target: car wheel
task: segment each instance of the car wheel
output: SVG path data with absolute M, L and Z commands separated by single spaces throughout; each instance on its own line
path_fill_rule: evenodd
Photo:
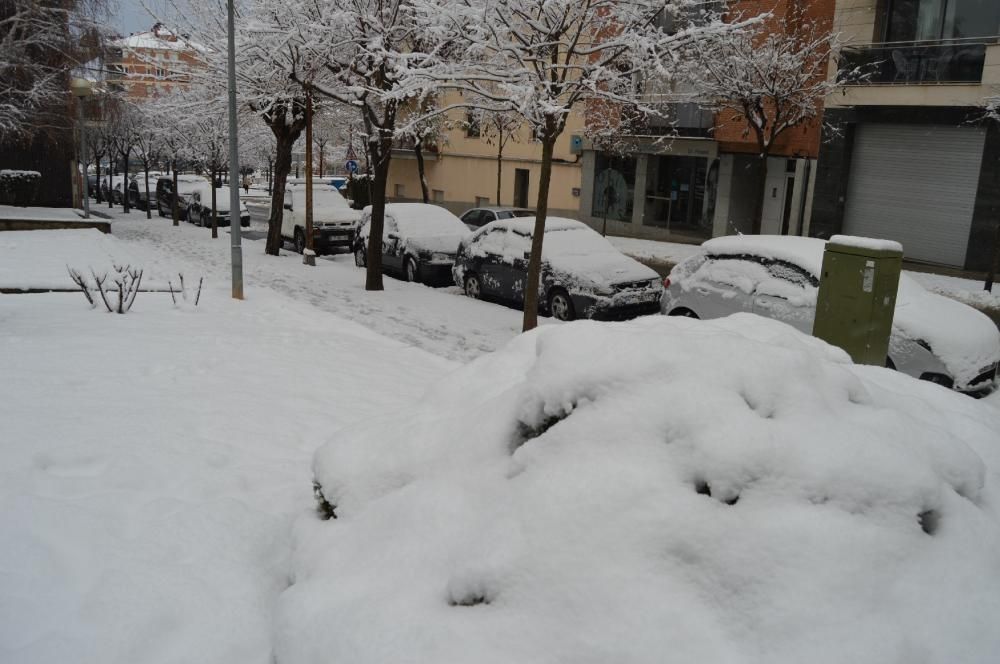
M 301 228 L 296 228 L 294 234 L 294 241 L 295 251 L 300 254 L 304 253 L 305 248 L 306 244 L 305 240 L 304 233 Z
M 464 291 L 467 296 L 474 299 L 482 299 L 482 290 L 480 281 L 478 275 L 473 273 L 466 275 L 464 283 Z
M 404 268 L 404 276 L 406 281 L 415 283 L 419 281 L 419 267 L 416 261 L 413 257 L 407 257 Z
M 699 319 L 699 317 L 696 313 L 689 309 L 683 307 L 679 307 L 672 310 L 667 314 L 670 316 L 679 316 L 691 318 L 695 319 Z
M 885 367 L 891 370 L 896 370 L 896 366 L 891 357 L 887 356 L 886 359 L 885 363 Z
M 166 216 L 166 215 L 161 207 L 158 204 L 158 214 L 161 218 Z
M 363 245 L 354 250 L 354 255 L 355 263 L 357 267 L 366 267 L 366 254 L 365 249 Z
M 574 320 L 576 316 L 572 301 L 568 293 L 564 289 L 558 288 L 550 292 L 549 301 L 549 310 L 552 316 L 558 320 L 567 321 Z

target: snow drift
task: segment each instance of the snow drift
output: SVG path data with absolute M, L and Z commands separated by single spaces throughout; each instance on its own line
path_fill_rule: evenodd
M 1000 410 L 885 369 L 853 366 L 844 353 L 780 323 L 741 314 L 712 322 L 660 317 L 613 325 L 582 322 L 537 330 L 457 371 L 413 408 L 389 414 L 373 425 L 342 431 L 316 454 L 313 470 L 322 496 L 337 519 L 304 518 L 297 524 L 292 585 L 281 597 L 275 628 L 276 659 L 283 664 L 322 662 L 813 662 L 992 662 L 1000 650 L 1000 526 L 997 485 Z

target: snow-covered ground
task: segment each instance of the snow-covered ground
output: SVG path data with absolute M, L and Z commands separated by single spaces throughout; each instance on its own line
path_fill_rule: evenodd
M 66 267 L 74 268 L 88 274 L 90 268 L 94 268 L 99 274 L 111 268 L 113 264 L 129 264 L 137 266 L 142 262 L 128 245 L 112 235 L 107 235 L 95 229 L 9 231 L 0 233 L 0 288 L 47 289 L 75 288 Z M 152 274 L 143 279 L 147 286 L 152 282 Z
M 231 301 L 226 286 L 216 284 L 204 293 L 199 307 L 174 308 L 168 294 L 140 294 L 131 313 L 123 316 L 90 309 L 79 294 L 0 295 L 0 574 L 0 659 L 4 664 L 205 662 L 270 664 L 271 610 L 277 595 L 288 583 L 290 528 L 295 516 L 312 509 L 310 459 L 316 446 L 338 428 L 398 410 L 452 368 L 452 363 L 263 288 L 253 288 L 246 303 Z
M 276 629 L 276 659 L 283 664 L 415 662 L 685 662 L 877 664 L 912 662 L 993 664 L 1000 644 L 1000 412 L 985 404 L 883 368 L 852 366 L 845 353 L 781 323 L 743 314 L 710 322 L 656 316 L 613 325 L 584 321 L 537 331 L 456 371 L 415 406 L 337 433 L 316 455 L 315 476 L 334 519 L 306 516 L 297 524 L 292 585 L 282 594 Z
M 553 324 L 521 337 L 519 310 L 467 299 L 455 289 L 433 289 L 386 278 L 386 292 L 368 293 L 350 255 L 325 258 L 309 269 L 294 252 L 266 258 L 261 238 L 245 241 L 247 300 L 229 299 L 229 235 L 114 209 L 113 237 L 85 234 L 72 241 L 0 237 L 0 262 L 17 257 L 10 274 L 65 281 L 65 262 L 132 262 L 157 282 L 183 271 L 189 282 L 207 277 L 200 307 L 174 306 L 166 293 L 142 293 L 125 317 L 89 309 L 81 294 L 0 295 L 0 661 L 4 664 L 327 661 L 690 661 L 869 661 L 985 661 L 997 651 L 997 483 L 1000 400 L 976 401 L 881 370 L 848 368 L 841 354 L 783 329 L 659 318 L 627 324 Z M 330 437 L 317 469 L 342 520 L 318 522 L 311 490 L 313 454 Z M 452 361 L 487 356 L 464 368 Z
M 285 249 L 279 258 L 264 255 L 264 227 L 253 223 L 251 230 L 257 239 L 245 239 L 243 256 L 247 288 L 269 288 L 295 300 L 312 304 L 323 310 L 362 324 L 380 333 L 451 359 L 468 360 L 500 347 L 521 332 L 522 312 L 506 306 L 473 300 L 464 296 L 458 288 L 435 288 L 408 283 L 386 276 L 384 292 L 374 293 L 364 291 L 364 271 L 354 265 L 353 255 L 347 254 L 322 257 L 314 268 L 303 266 L 300 255 Z M 220 229 L 220 237 L 213 241 L 208 230 L 183 222 L 176 228 L 166 219 L 125 218 L 117 212 L 112 225 L 112 234 L 125 241 L 132 252 L 143 251 L 152 274 L 170 275 L 186 268 L 185 276 L 203 276 L 216 285 L 230 283 L 230 237 L 227 229 Z M 551 319 L 541 318 L 543 325 L 552 323 Z
M 81 211 L 77 211 L 70 208 L 28 207 L 0 205 L 0 219 L 8 219 L 65 222 L 84 222 Z

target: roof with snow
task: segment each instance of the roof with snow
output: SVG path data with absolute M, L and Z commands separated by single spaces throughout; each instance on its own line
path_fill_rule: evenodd
M 190 41 L 182 36 L 178 36 L 169 30 L 157 24 L 151 30 L 132 34 L 126 37 L 113 41 L 112 44 L 117 47 L 128 50 L 160 50 L 205 52 L 209 50 L 203 45 Z

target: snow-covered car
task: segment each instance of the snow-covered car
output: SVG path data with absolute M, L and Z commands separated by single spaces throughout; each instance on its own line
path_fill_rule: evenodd
M 101 184 L 101 189 L 105 200 L 109 200 L 116 204 L 123 204 L 123 191 L 125 175 L 112 175 L 110 176 L 103 176 Z
M 186 217 L 189 222 L 202 226 L 212 226 L 212 185 L 207 179 L 184 186 L 179 183 L 178 187 L 184 198 L 188 203 Z M 230 208 L 230 188 L 216 188 L 216 210 L 218 226 L 229 226 L 231 221 Z M 250 224 L 250 214 L 245 204 L 240 201 L 240 225 L 247 228 Z
M 179 219 L 186 219 L 187 209 L 190 202 L 189 197 L 192 192 L 208 186 L 208 179 L 200 175 L 186 174 L 177 174 L 177 181 L 178 194 L 177 200 Z M 156 187 L 156 203 L 159 216 L 163 217 L 172 215 L 173 190 L 173 176 L 164 176 L 157 179 Z
M 129 197 L 130 205 L 143 210 L 149 209 L 150 192 L 146 190 L 146 182 L 144 173 L 140 172 L 139 174 L 132 178 L 129 184 Z M 157 181 L 160 176 L 158 173 L 151 173 L 149 179 L 149 183 L 152 190 L 152 198 L 155 198 L 155 188 Z
M 492 206 L 470 209 L 463 213 L 460 218 L 471 230 L 475 230 L 493 221 L 514 218 L 527 217 L 534 217 L 536 211 L 524 208 Z
M 996 622 L 1000 595 L 997 471 L 1000 421 L 991 407 L 882 368 L 853 365 L 845 352 L 772 320 L 745 314 L 709 321 L 651 316 L 616 325 L 578 323 L 542 326 L 434 381 L 420 399 L 335 431 L 311 464 L 319 517 L 294 530 L 292 584 L 277 603 L 274 658 L 284 664 L 327 662 L 432 664 L 462 662 L 789 664 L 880 664 L 917 662 L 995 664 L 1000 643 Z
M 667 280 L 661 309 L 664 314 L 706 319 L 748 312 L 785 322 L 809 334 L 812 330 L 825 244 L 822 239 L 784 236 L 726 236 L 703 242 L 703 250 L 675 266 Z M 900 278 L 886 365 L 917 378 L 931 381 L 962 392 L 985 392 L 995 388 L 1000 349 L 1000 332 L 992 321 L 982 313 L 960 302 L 929 292 L 904 273 Z
M 657 272 L 618 251 L 603 237 L 588 226 L 578 221 L 549 216 L 546 221 L 539 289 L 539 305 L 557 319 L 594 318 L 624 319 L 658 312 L 662 288 Z M 530 217 L 495 221 L 483 227 L 460 246 L 453 273 L 454 282 L 473 298 L 488 297 L 523 305 L 535 219 Z
M 351 249 L 357 225 L 362 213 L 351 208 L 347 201 L 339 191 L 330 187 L 313 186 L 313 247 L 317 254 L 333 253 L 337 249 Z M 287 187 L 285 195 L 281 231 L 282 239 L 293 243 L 297 252 L 302 253 L 306 246 L 305 225 L 305 186 L 292 184 Z
M 385 205 L 385 214 L 382 247 L 382 261 L 383 271 L 400 274 L 408 281 L 431 283 L 450 282 L 450 275 L 460 243 L 469 233 L 468 228 L 453 214 L 444 208 L 436 205 L 416 203 L 395 203 Z M 370 225 L 371 207 L 367 206 L 362 212 L 361 220 L 353 245 L 356 265 L 362 267 L 366 265 L 366 252 Z

